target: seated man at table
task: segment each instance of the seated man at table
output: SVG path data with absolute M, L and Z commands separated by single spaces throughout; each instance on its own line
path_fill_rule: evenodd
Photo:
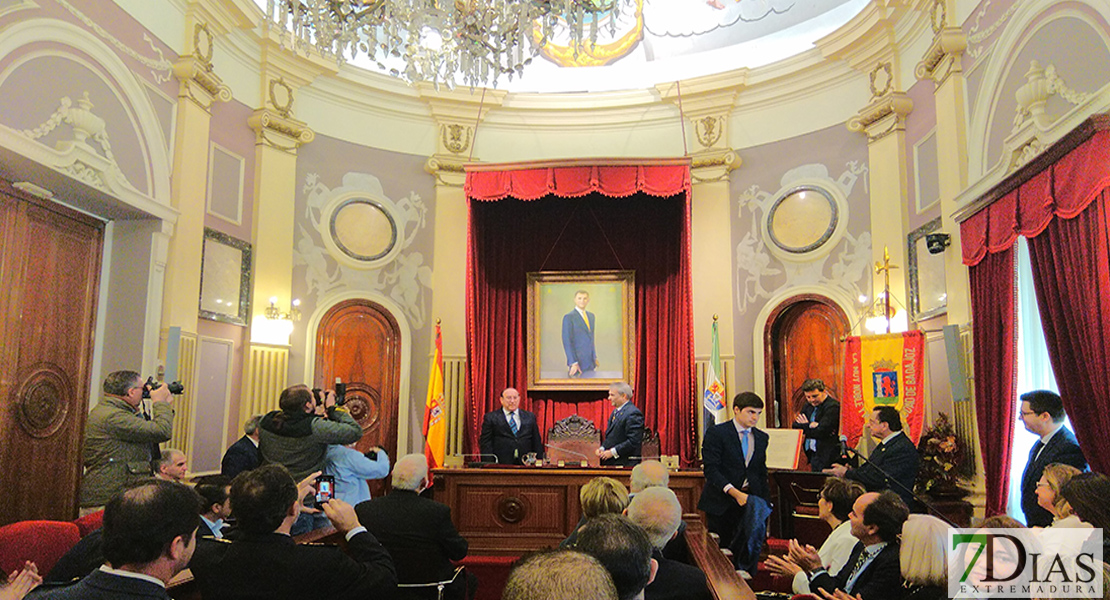
M 450 507 L 419 495 L 428 485 L 427 458 L 422 454 L 408 454 L 396 462 L 392 477 L 392 492 L 385 496 L 362 502 L 355 509 L 360 523 L 379 539 L 392 557 L 396 568 L 398 582 L 402 584 L 421 584 L 452 580 L 455 568 L 451 563 L 467 556 L 468 542 L 457 531 L 452 521 Z M 463 598 L 468 584 L 460 579 L 446 588 L 447 598 Z M 469 584 L 472 591 L 476 586 L 476 578 L 471 575 Z M 413 597 L 411 593 L 402 597 Z
M 238 529 L 230 542 L 202 539 L 190 567 L 204 598 L 258 598 L 300 600 L 311 598 L 350 599 L 392 598 L 396 592 L 396 577 L 390 554 L 358 521 L 354 508 L 341 500 L 333 499 L 321 504 L 331 523 L 348 539 L 346 552 L 335 546 L 297 545 L 289 532 L 302 509 L 300 499 L 313 491 L 312 484 L 319 472 L 312 473 L 298 484 L 283 465 L 267 465 L 238 475 L 232 483 L 230 498 Z

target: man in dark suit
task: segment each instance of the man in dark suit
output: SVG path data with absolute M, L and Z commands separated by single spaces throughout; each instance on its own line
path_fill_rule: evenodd
M 616 382 L 609 386 L 608 397 L 614 410 L 610 416 L 602 444 L 595 452 L 601 459 L 601 465 L 630 466 L 639 462 L 643 437 L 644 415 L 631 401 L 633 394 L 631 386 L 624 382 Z
M 589 293 L 584 290 L 578 290 L 575 295 L 575 308 L 565 315 L 562 322 L 562 340 L 567 361 L 569 377 L 590 376 L 597 366 L 597 359 L 594 340 L 594 331 L 596 324 L 595 314 L 586 311 L 586 307 L 589 301 Z
M 714 597 L 709 591 L 704 573 L 697 567 L 664 557 L 663 550 L 677 535 L 681 522 L 681 506 L 674 492 L 665 487 L 650 487 L 638 492 L 626 510 L 627 518 L 646 532 L 653 548 L 652 555 L 658 565 L 655 578 L 644 590 L 644 600 L 710 600 Z
M 1021 396 L 1020 416 L 1027 430 L 1041 438 L 1034 444 L 1022 477 L 1021 492 L 1021 505 L 1029 527 L 1037 526 L 1048 527 L 1053 519 L 1053 515 L 1037 504 L 1036 486 L 1046 466 L 1053 463 L 1067 464 L 1084 471 L 1088 469 L 1088 464 L 1073 432 L 1063 425 L 1066 417 L 1060 396 L 1053 392 L 1045 390 L 1027 392 Z
M 232 540 L 201 540 L 190 567 L 203 597 L 224 599 L 255 598 L 302 600 L 307 598 L 356 599 L 393 597 L 396 591 L 396 576 L 390 555 L 371 533 L 359 524 L 354 508 L 338 498 L 320 504 L 337 531 L 344 534 L 347 540 L 346 553 L 336 546 L 297 545 L 289 533 L 302 509 L 301 498 L 314 492 L 312 485 L 319 472 L 312 473 L 297 485 L 284 465 L 270 464 L 242 474 L 232 482 L 231 505 L 237 521 L 237 532 L 231 535 Z
M 426 457 L 422 454 L 410 454 L 397 461 L 392 474 L 392 493 L 363 502 L 355 507 L 359 522 L 379 540 L 393 558 L 399 584 L 414 584 L 431 583 L 452 580 L 455 568 L 451 563 L 467 556 L 468 542 L 457 531 L 452 521 L 450 509 L 447 505 L 419 496 L 428 485 Z M 466 589 L 465 582 L 461 580 L 446 588 L 448 598 L 464 598 Z
M 819 379 L 808 379 L 801 385 L 807 404 L 800 413 L 796 415 L 792 428 L 803 430 L 805 441 L 803 446 L 812 471 L 819 471 L 831 466 L 835 458 L 839 457 L 839 425 L 840 405 L 838 401 L 828 395 L 823 381 Z
M 899 495 L 908 506 L 914 502 L 913 491 L 920 463 L 920 456 L 914 444 L 904 433 L 899 412 L 892 406 L 882 406 L 874 409 L 867 422 L 871 435 L 881 441 L 864 464 L 858 468 L 850 468 L 839 464 L 823 470 L 829 473 L 859 482 L 869 491 L 875 492 L 890 489 Z
M 751 494 L 766 500 L 770 497 L 766 459 L 769 435 L 756 427 L 764 406 L 762 399 L 753 392 L 742 392 L 734 397 L 732 404 L 733 420 L 710 427 L 705 434 L 702 453 L 705 481 L 698 507 L 707 514 L 707 530 L 719 535 L 724 545 L 735 539 Z
M 898 596 L 902 590 L 900 569 L 898 536 L 909 514 L 908 508 L 898 495 L 889 490 L 881 493 L 870 492 L 860 496 L 856 501 L 850 514 L 851 532 L 859 541 L 842 569 L 835 576 L 826 571 L 816 550 L 809 546 L 802 547 L 795 539 L 789 545 L 791 560 L 805 571 L 810 581 L 810 588 L 815 591 L 822 590 L 830 594 L 841 589 L 853 598 L 858 596 L 865 600 L 886 600 Z
M 244 436 L 229 447 L 223 456 L 221 474 L 232 479 L 241 472 L 251 470 L 258 467 L 261 461 L 261 455 L 259 449 L 259 435 L 258 428 L 262 415 L 256 414 L 246 421 L 244 428 Z
M 489 412 L 484 417 L 479 442 L 482 455 L 496 455 L 498 464 L 522 464 L 522 460 L 527 453 L 536 453 L 537 458 L 544 458 L 543 443 L 534 413 L 519 409 L 520 397 L 519 392 L 513 388 L 507 388 L 501 393 L 500 400 L 503 409 Z M 489 456 L 483 456 L 484 461 Z
M 196 535 L 200 521 L 201 500 L 193 489 L 182 484 L 159 480 L 139 485 L 114 497 L 105 508 L 102 543 L 105 564 L 72 585 L 59 586 L 43 585 L 26 597 L 53 600 L 170 599 L 164 585 L 188 565 L 196 546 Z

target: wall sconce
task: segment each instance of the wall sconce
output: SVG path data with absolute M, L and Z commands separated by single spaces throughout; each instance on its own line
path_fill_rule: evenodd
M 292 299 L 290 310 L 286 313 L 282 313 L 278 307 L 276 307 L 277 297 L 270 297 L 270 306 L 265 309 L 265 317 L 270 320 L 283 320 L 293 322 L 299 321 L 301 316 L 299 308 L 300 301 L 297 299 Z

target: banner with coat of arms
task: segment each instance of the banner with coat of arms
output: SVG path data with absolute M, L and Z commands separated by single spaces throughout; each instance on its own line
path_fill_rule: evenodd
M 926 378 L 924 336 L 919 330 L 909 332 L 862 337 L 856 336 L 848 338 L 845 356 L 845 376 L 841 412 L 841 434 L 847 437 L 848 445 L 856 447 L 863 433 L 864 424 L 875 407 L 892 406 L 900 411 L 904 432 L 916 445 L 921 434 L 924 417 L 924 395 Z

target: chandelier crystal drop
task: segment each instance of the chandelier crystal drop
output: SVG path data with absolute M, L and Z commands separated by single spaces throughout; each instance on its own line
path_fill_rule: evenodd
M 519 77 L 543 46 L 554 41 L 574 49 L 574 53 L 596 43 L 600 29 L 606 28 L 613 34 L 621 10 L 630 6 L 632 0 L 267 0 L 264 28 L 278 30 L 282 45 L 304 53 L 312 51 L 334 59 L 340 64 L 365 54 L 380 70 L 413 83 L 428 82 L 453 88 L 458 82 L 471 87 L 496 84 L 500 76 Z

